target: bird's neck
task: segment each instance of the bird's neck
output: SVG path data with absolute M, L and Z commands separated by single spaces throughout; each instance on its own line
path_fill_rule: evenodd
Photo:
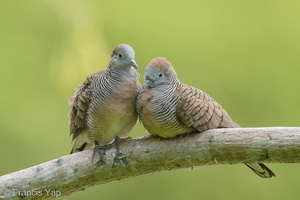
M 156 92 L 163 94 L 164 92 L 165 94 L 167 90 L 169 95 L 169 93 L 173 93 L 176 89 L 178 87 L 179 83 L 175 82 L 166 82 L 163 84 L 159 85 L 155 87 L 155 91 L 158 91 Z
M 173 87 L 178 87 L 180 85 L 180 81 L 177 79 L 169 79 L 171 80 L 167 80 L 169 81 L 165 84 L 170 86 Z
M 138 78 L 137 76 L 137 72 L 133 69 L 134 68 L 130 66 L 126 67 L 110 66 L 107 69 L 111 76 L 119 79 L 125 77 L 127 78 L 136 80 Z

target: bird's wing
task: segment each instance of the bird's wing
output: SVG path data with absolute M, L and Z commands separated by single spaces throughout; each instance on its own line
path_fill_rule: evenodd
M 214 99 L 209 96 L 204 92 L 198 89 L 191 86 L 185 84 L 181 84 L 179 88 L 178 86 L 177 93 L 180 98 L 179 102 L 177 106 L 177 115 L 178 119 L 188 127 L 192 127 L 201 132 L 210 129 L 217 128 L 221 128 L 240 127 L 236 123 L 232 121 L 232 120 L 228 114 Z
M 72 135 L 72 139 L 74 140 L 81 132 L 83 130 L 86 128 L 86 117 L 88 108 L 90 103 L 92 92 L 92 82 L 94 81 L 95 77 L 99 76 L 99 74 L 103 71 L 99 71 L 88 76 L 82 85 L 77 86 L 77 90 L 75 94 L 75 96 L 70 97 L 69 100 L 69 105 L 71 106 L 71 110 L 69 114 L 70 118 L 70 135 Z

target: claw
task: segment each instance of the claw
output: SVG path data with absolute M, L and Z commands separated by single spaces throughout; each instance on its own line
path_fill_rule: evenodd
M 101 164 L 105 164 L 104 157 L 101 152 L 101 151 L 103 148 L 103 147 L 99 145 L 99 143 L 95 141 L 95 144 L 92 157 L 92 163 L 94 160 L 96 152 L 98 153 L 100 159 L 99 160 L 97 163 L 99 163 L 101 166 Z

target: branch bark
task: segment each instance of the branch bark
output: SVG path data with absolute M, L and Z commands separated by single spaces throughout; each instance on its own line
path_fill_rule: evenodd
M 149 136 L 137 138 L 126 141 L 121 141 L 120 148 L 123 155 L 116 158 L 116 149 L 113 147 L 105 151 L 106 155 L 106 164 L 99 165 L 96 160 L 91 163 L 92 150 L 89 150 L 65 156 L 29 168 L 5 175 L 0 177 L 0 198 L 13 199 L 50 199 L 55 197 L 68 195 L 76 191 L 83 190 L 94 185 L 107 183 L 112 181 L 160 171 L 177 169 L 203 165 L 251 163 L 257 162 L 272 163 L 300 163 L 300 127 L 273 127 L 271 128 L 244 128 L 216 129 L 210 130 L 197 134 L 192 134 L 183 138 L 163 139 Z

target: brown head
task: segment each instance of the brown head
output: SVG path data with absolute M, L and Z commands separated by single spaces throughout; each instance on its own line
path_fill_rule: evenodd
M 135 53 L 132 47 L 126 44 L 121 44 L 117 46 L 116 46 L 113 51 L 111 57 L 111 63 L 113 63 L 113 66 L 120 68 L 124 68 L 134 66 L 137 70 L 138 66 L 135 60 Z
M 163 57 L 159 57 L 154 59 L 148 64 L 148 66 L 146 68 L 144 77 L 146 81 L 145 87 L 148 87 L 153 88 L 159 85 L 166 84 L 170 84 L 175 82 L 173 81 L 179 81 L 176 73 L 171 63 L 164 58 Z

